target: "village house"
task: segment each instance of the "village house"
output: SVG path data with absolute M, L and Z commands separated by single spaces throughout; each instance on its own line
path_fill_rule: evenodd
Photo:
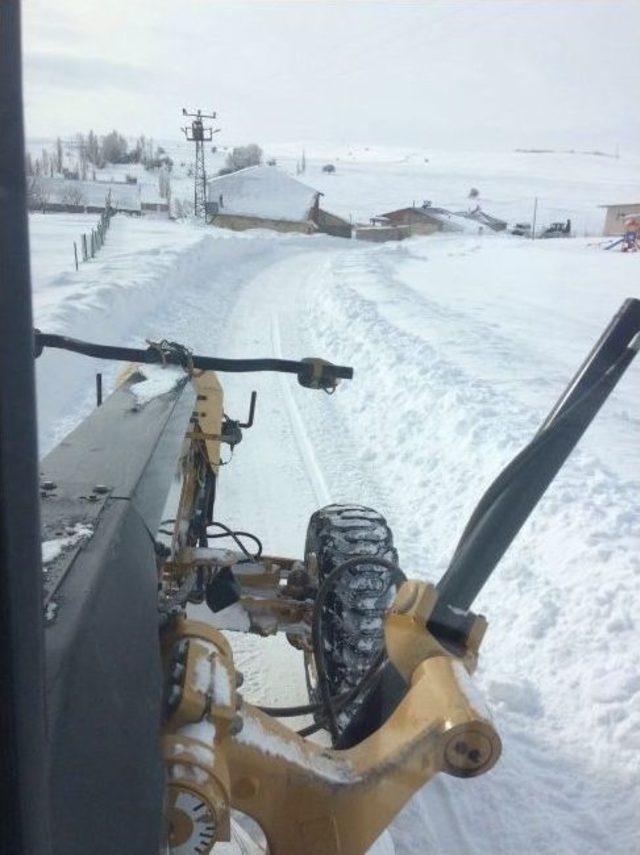
M 484 229 L 489 223 L 480 220 L 475 216 L 470 216 L 468 212 L 460 213 L 454 213 L 444 208 L 433 206 L 428 202 L 420 206 L 414 205 L 385 213 L 374 218 L 373 222 L 386 226 L 408 227 L 412 235 L 429 235 L 439 231 L 450 232 L 471 233 L 476 234 Z
M 111 208 L 117 211 L 139 216 L 142 210 L 140 187 L 122 182 L 95 182 L 45 176 L 29 176 L 27 180 L 27 194 L 29 209 L 47 212 L 83 213 L 101 213 L 105 208 L 109 198 Z
M 413 235 L 429 235 L 440 231 L 478 234 L 486 228 L 497 230 L 507 227 L 505 223 L 487 215 L 479 216 L 479 206 L 475 211 L 454 213 L 443 208 L 424 203 L 420 206 L 413 205 L 384 213 L 372 218 L 370 226 L 357 228 L 356 239 L 380 242 L 391 240 L 401 240 Z
M 428 235 L 438 231 L 442 231 L 444 227 L 442 218 L 437 216 L 442 209 L 429 206 L 413 206 L 398 209 L 379 215 L 373 220 L 383 226 L 404 226 L 409 227 L 410 234 L 419 235 Z
M 264 166 L 253 166 L 211 179 L 207 183 L 207 220 L 217 226 L 238 230 L 265 228 L 281 232 L 296 232 L 307 234 L 321 232 L 340 237 L 351 238 L 351 225 L 345 220 L 320 208 L 320 198 L 323 194 L 274 167 Z
M 626 220 L 633 215 L 640 217 L 640 202 L 634 203 L 606 205 L 600 205 L 599 208 L 604 208 L 606 212 L 603 235 L 608 236 L 622 235 L 627 231 Z

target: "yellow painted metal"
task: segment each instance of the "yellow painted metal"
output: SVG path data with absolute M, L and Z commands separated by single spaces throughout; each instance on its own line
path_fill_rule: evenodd
M 165 757 L 172 770 L 171 786 L 193 792 L 200 779 L 199 792 L 216 822 L 217 840 L 227 839 L 230 806 L 252 816 L 265 832 L 272 855 L 303 853 L 307 855 L 357 855 L 366 851 L 412 795 L 439 771 L 466 778 L 487 772 L 500 756 L 501 742 L 469 678 L 477 658 L 477 645 L 486 623 L 475 626 L 474 643 L 463 658 L 455 657 L 441 646 L 425 627 L 437 596 L 433 587 L 421 582 L 407 582 L 401 588 L 385 620 L 385 637 L 389 658 L 409 682 L 409 690 L 393 714 L 378 731 L 352 749 L 338 752 L 302 738 L 283 724 L 241 700 L 235 689 L 232 652 L 225 638 L 210 626 L 180 619 L 166 643 L 168 651 L 181 637 L 192 639 L 184 676 L 183 699 L 166 726 Z M 184 833 L 185 815 L 176 816 Z M 185 737 L 196 740 L 196 746 L 184 744 Z M 184 751 L 176 756 L 176 739 Z M 180 776 L 174 773 L 178 755 Z
M 198 430 L 191 433 L 192 438 L 198 436 L 198 431 L 202 434 L 209 462 L 216 475 L 220 464 L 220 440 L 223 417 L 223 391 L 216 374 L 212 371 L 195 371 L 191 377 L 197 393 L 196 412 Z

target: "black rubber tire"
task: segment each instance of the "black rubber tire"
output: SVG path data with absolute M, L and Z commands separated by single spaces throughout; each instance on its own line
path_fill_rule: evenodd
M 322 617 L 324 656 L 331 696 L 335 696 L 357 685 L 384 645 L 383 628 L 384 612 L 394 597 L 396 581 L 392 571 L 383 567 L 364 563 L 347 570 L 328 594 Z M 373 556 L 390 561 L 397 566 L 398 560 L 397 552 L 393 545 L 393 535 L 383 516 L 373 509 L 359 505 L 329 505 L 314 513 L 309 522 L 305 548 L 305 558 L 315 553 L 320 583 L 337 567 L 354 556 Z M 346 728 L 358 709 L 362 699 L 357 699 L 338 714 L 337 721 L 340 733 Z M 310 694 L 312 702 L 319 702 L 318 693 L 311 688 Z

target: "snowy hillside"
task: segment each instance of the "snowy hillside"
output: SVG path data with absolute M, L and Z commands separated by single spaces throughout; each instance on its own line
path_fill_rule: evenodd
M 626 296 L 640 296 L 640 256 L 603 251 L 598 241 L 581 233 L 599 234 L 603 217 L 596 205 L 627 200 L 638 186 L 639 163 L 578 155 L 417 155 L 406 160 L 363 150 L 349 160 L 343 151 L 335 176 L 320 172 L 332 151 L 308 151 L 304 181 L 326 193 L 323 208 L 357 219 L 427 198 L 444 205 L 463 202 L 474 185 L 488 212 L 514 219 L 528 218 L 536 194 L 544 221 L 573 217 L 579 238 L 535 243 L 506 235 L 437 235 L 378 246 L 321 236 L 280 235 L 260 231 L 233 233 L 193 224 L 116 216 L 100 254 L 77 272 L 46 244 L 47 223 L 31 217 L 36 323 L 40 328 L 106 342 L 141 345 L 146 338 L 171 338 L 203 353 L 230 356 L 320 356 L 355 366 L 355 378 L 331 397 L 299 388 L 292 379 L 268 375 L 223 377 L 229 414 L 244 417 L 251 389 L 259 391 L 256 423 L 222 474 L 217 508 L 219 520 L 259 534 L 267 552 L 300 555 L 309 514 L 328 501 L 359 501 L 376 507 L 389 518 L 406 575 L 437 580 L 478 497 L 506 462 L 528 441 L 620 303 Z M 637 661 L 640 572 L 637 506 L 640 475 L 638 384 L 640 361 L 635 362 L 507 555 L 476 605 L 490 620 L 477 677 L 504 741 L 503 759 L 488 775 L 468 782 L 440 776 L 413 799 L 390 829 L 398 854 L 445 855 L 573 855 L 628 854 L 640 850 L 640 683 Z M 37 364 L 41 452 L 47 452 L 93 405 L 94 371 L 103 370 L 110 386 L 119 368 L 65 353 L 46 353 Z M 258 643 L 243 638 L 235 644 L 248 700 L 285 703 L 305 701 L 304 677 L 298 655 L 282 638 Z M 273 150 L 279 165 L 295 172 L 296 150 Z
M 304 151 L 306 170 L 297 179 L 324 193 L 322 207 L 354 222 L 368 222 L 371 217 L 386 211 L 429 200 L 435 205 L 456 210 L 464 210 L 479 203 L 486 212 L 511 222 L 531 222 L 536 197 L 538 227 L 557 221 L 572 220 L 574 235 L 601 235 L 604 218 L 600 205 L 631 202 L 637 199 L 640 173 L 640 157 L 625 153 L 618 158 L 579 152 L 528 153 L 516 151 L 491 152 L 355 145 L 351 146 L 322 143 L 271 144 L 261 142 L 266 159 L 275 159 L 278 168 L 295 176 Z M 173 197 L 180 200 L 193 200 L 193 145 L 179 140 L 159 140 L 160 144 L 173 161 L 171 184 Z M 99 180 L 124 182 L 126 174 L 136 177 L 143 201 L 158 201 L 159 171 L 147 171 L 141 164 L 109 165 L 94 172 Z M 226 141 L 223 133 L 215 146 L 206 146 L 207 177 L 214 177 L 223 166 L 230 149 L 246 141 Z M 53 149 L 54 140 L 37 140 L 28 146 L 35 158 L 44 146 Z M 67 165 L 77 169 L 76 153 L 70 147 L 65 154 Z M 321 168 L 330 162 L 337 168 L 334 174 L 325 174 Z M 480 191 L 477 199 L 468 198 L 471 187 Z M 103 185 L 97 185 L 99 193 L 104 193 Z

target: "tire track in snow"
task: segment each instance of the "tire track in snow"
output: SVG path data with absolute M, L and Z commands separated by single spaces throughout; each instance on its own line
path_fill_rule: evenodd
M 319 507 L 331 504 L 332 500 L 325 478 L 319 465 L 312 445 L 306 430 L 286 377 L 279 373 L 278 378 L 295 441 L 306 468 L 309 479 Z M 271 312 L 271 337 L 274 356 L 278 358 L 283 358 L 282 352 L 279 319 L 276 309 Z

